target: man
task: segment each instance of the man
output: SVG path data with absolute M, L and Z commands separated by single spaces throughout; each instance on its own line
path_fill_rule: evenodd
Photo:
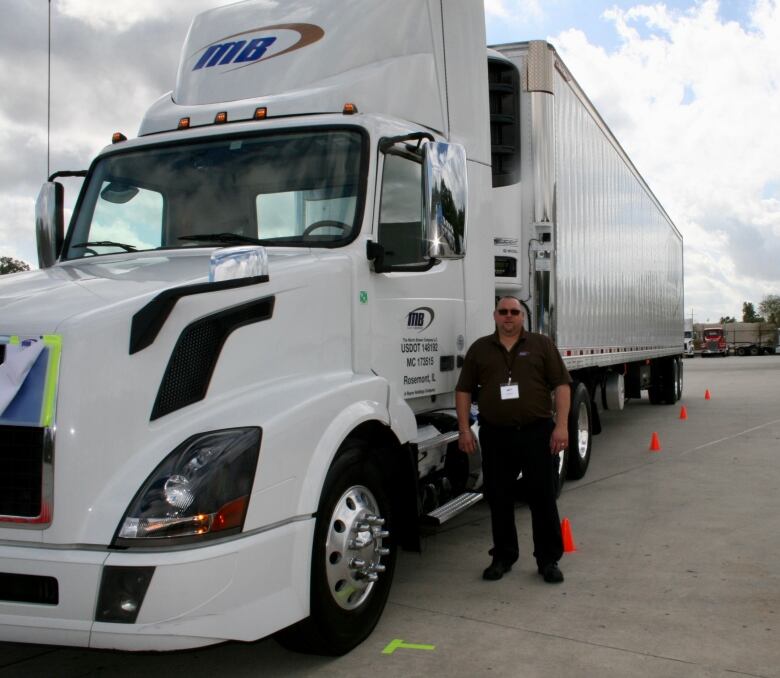
M 546 336 L 525 331 L 523 309 L 518 299 L 508 296 L 500 299 L 494 312 L 496 332 L 476 340 L 468 350 L 456 389 L 456 405 L 459 427 L 459 448 L 470 455 L 476 450 L 476 441 L 470 426 L 469 417 L 473 394 L 477 393 L 485 493 L 490 507 L 493 542 L 492 563 L 483 572 L 483 579 L 498 580 L 509 570 L 519 555 L 514 509 L 516 479 L 522 469 L 532 520 L 534 554 L 539 572 L 547 583 L 561 583 L 564 577 L 558 566 L 563 550 L 560 520 L 556 504 L 559 456 L 568 446 L 568 421 L 571 379 L 553 342 Z M 556 416 L 553 421 L 550 392 L 554 393 Z

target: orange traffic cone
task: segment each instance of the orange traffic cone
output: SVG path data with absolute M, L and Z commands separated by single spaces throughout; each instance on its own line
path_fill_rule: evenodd
M 563 518 L 561 525 L 562 534 L 564 551 L 565 553 L 574 552 L 577 550 L 573 540 L 570 523 L 568 518 Z
M 684 404 L 681 408 L 679 418 L 682 420 L 686 420 L 688 419 L 687 410 Z
M 705 395 L 704 396 L 705 400 L 711 400 L 711 397 L 710 392 L 707 388 L 705 391 Z
M 653 432 L 649 449 L 651 451 L 660 451 L 661 447 L 659 439 L 657 432 Z

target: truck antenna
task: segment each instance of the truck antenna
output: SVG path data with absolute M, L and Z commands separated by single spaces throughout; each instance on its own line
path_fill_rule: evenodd
M 49 177 L 50 173 L 50 140 L 51 118 L 51 0 L 48 0 L 48 54 L 47 77 L 47 167 L 46 176 Z

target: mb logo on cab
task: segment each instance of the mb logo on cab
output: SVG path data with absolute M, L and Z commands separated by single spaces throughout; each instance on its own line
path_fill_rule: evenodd
M 192 71 L 220 66 L 233 65 L 237 68 L 268 59 L 299 49 L 320 40 L 324 35 L 324 30 L 320 27 L 312 24 L 296 23 L 262 27 L 227 36 L 211 43 L 194 54 L 193 58 L 202 51 Z M 258 38 L 258 34 L 274 31 L 277 35 L 266 35 Z
M 195 65 L 193 70 L 198 70 L 204 67 L 209 68 L 220 65 L 225 65 L 233 63 L 243 63 L 257 61 L 264 55 L 268 47 L 276 41 L 275 35 L 261 38 L 256 38 L 249 41 L 243 40 L 222 43 L 209 46 Z
M 419 307 L 407 313 L 407 329 L 414 329 L 421 332 L 426 329 L 432 324 L 434 317 L 434 310 L 428 307 Z

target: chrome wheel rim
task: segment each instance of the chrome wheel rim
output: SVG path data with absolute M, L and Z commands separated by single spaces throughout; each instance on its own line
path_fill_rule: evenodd
M 578 409 L 577 430 L 577 451 L 580 459 L 584 460 L 587 456 L 589 441 L 588 415 L 587 411 L 587 407 L 585 403 L 581 402 Z
M 336 503 L 330 519 L 325 546 L 325 564 L 329 589 L 334 601 L 344 610 L 353 610 L 361 606 L 369 596 L 381 573 L 385 571 L 385 566 L 380 562 L 381 558 L 389 553 L 389 549 L 383 547 L 383 542 L 390 534 L 383 528 L 385 520 L 379 515 L 379 504 L 369 489 L 360 485 L 355 485 L 346 490 Z

